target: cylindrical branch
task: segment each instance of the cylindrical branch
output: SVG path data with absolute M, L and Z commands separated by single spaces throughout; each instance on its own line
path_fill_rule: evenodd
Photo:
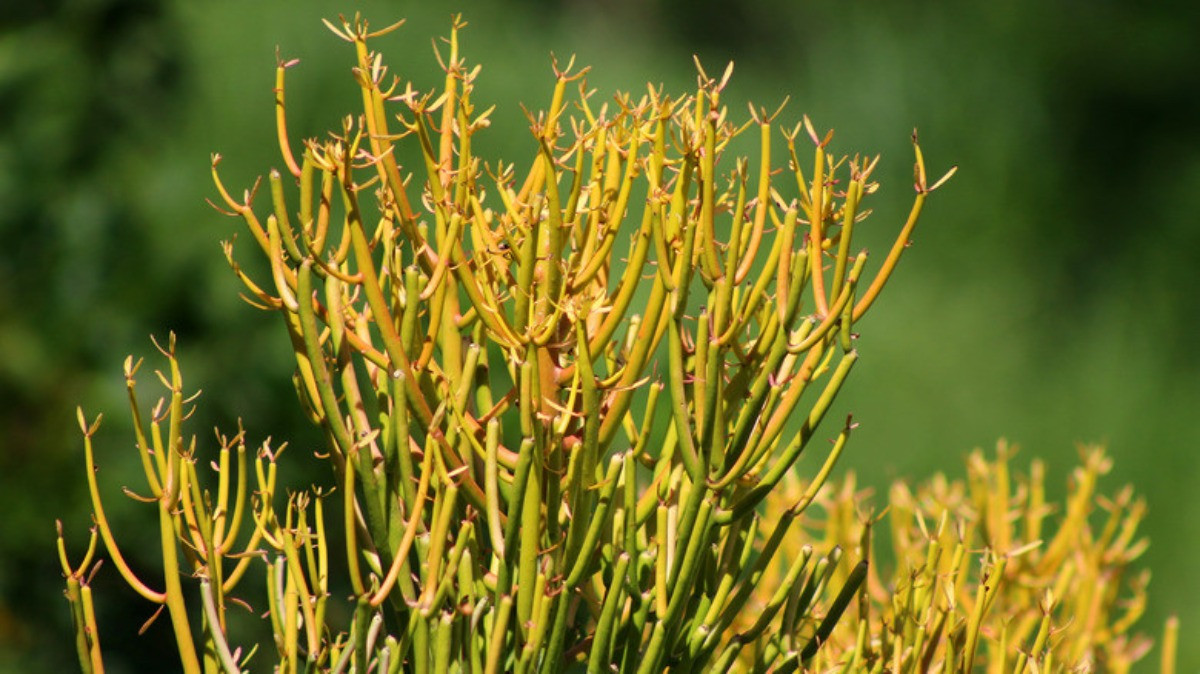
M 155 372 L 168 394 L 154 405 L 146 425 L 136 392 L 136 374 L 142 361 L 126 360 L 125 375 L 136 440 L 151 495 L 141 496 L 126 488 L 126 495 L 141 502 L 153 504 L 157 510 L 164 589 L 160 592 L 150 588 L 125 562 L 105 510 L 95 477 L 96 463 L 92 441 L 99 427 L 99 420 L 88 425 L 79 413 L 96 525 L 90 550 L 79 569 L 71 569 L 63 549 L 59 549 L 68 579 L 68 591 L 81 629 L 95 630 L 88 579 L 83 576 L 93 557 L 97 541 L 103 541 L 125 581 L 148 601 L 165 606 L 171 621 L 184 672 L 201 672 L 200 659 L 219 652 L 226 664 L 233 661 L 226 639 L 226 612 L 235 590 L 258 550 L 264 534 L 255 527 L 246 536 L 243 519 L 247 513 L 249 470 L 243 431 L 231 437 L 218 434 L 219 450 L 211 465 L 216 482 L 215 492 L 203 484 L 203 471 L 197 468 L 197 439 L 184 434 L 195 396 L 184 397 L 182 376 L 175 351 L 174 334 L 165 347 L 156 345 L 169 364 L 167 372 Z M 80 644 L 81 663 L 88 672 L 102 669 L 95 635 Z M 202 593 L 199 610 L 187 592 L 185 572 L 201 579 Z M 273 461 L 271 450 L 265 446 L 256 463 L 261 501 L 272 487 L 262 482 L 264 457 Z M 191 621 L 199 613 L 203 615 L 199 636 L 192 634 Z

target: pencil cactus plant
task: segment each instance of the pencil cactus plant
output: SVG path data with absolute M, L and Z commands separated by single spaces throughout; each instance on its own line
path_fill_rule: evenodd
M 892 558 L 889 564 L 872 564 L 864 590 L 811 663 L 812 671 L 873 672 L 883 667 L 897 673 L 950 672 L 1128 672 L 1151 652 L 1152 640 L 1134 629 L 1145 608 L 1149 572 L 1134 567 L 1149 543 L 1137 534 L 1147 506 L 1128 486 L 1113 495 L 1105 495 L 1099 484 L 1113 463 L 1099 447 L 1080 448 L 1081 464 L 1072 472 L 1063 504 L 1048 498 L 1045 463 L 1034 457 L 1025 475 L 1014 469 L 1015 448 L 1001 441 L 992 460 L 977 449 L 967 457 L 967 479 L 949 479 L 943 472 L 916 486 L 899 480 L 888 491 L 885 510 L 877 511 L 850 471 L 843 479 L 827 484 L 818 494 L 814 508 L 800 517 L 807 543 L 820 551 L 846 547 L 867 559 Z M 770 496 L 763 515 L 785 511 L 807 486 L 794 474 Z M 1172 617 L 1165 627 L 1158 672 L 1173 674 L 1179 622 Z M 777 561 L 768 571 L 769 585 L 786 572 Z M 785 542 L 785 555 L 799 554 L 799 544 L 794 540 Z M 762 589 L 751 601 L 763 604 L 770 599 Z M 845 569 L 837 570 L 835 580 L 845 576 Z
M 278 670 L 365 671 L 719 671 L 745 665 L 794 672 L 814 656 L 867 576 L 866 562 L 806 547 L 788 560 L 785 574 L 764 591 L 765 571 L 843 452 L 853 424 L 817 431 L 857 359 L 855 325 L 875 302 L 909 241 L 927 196 L 950 175 L 929 182 L 914 133 L 916 199 L 891 248 L 872 273 L 854 242 L 877 159 L 831 155 L 831 133 L 819 134 L 808 119 L 779 133 L 775 114 L 752 107 L 749 120 L 735 124 L 721 99 L 733 68 L 711 78 L 700 66 L 696 92 L 675 98 L 656 88 L 597 104 L 583 81 L 586 71 L 557 65 L 549 108 L 530 117 L 530 164 L 484 163 L 472 145 L 491 113 L 473 97 L 478 71 L 459 56 L 457 18 L 441 58 L 446 74 L 442 90 L 424 93 L 393 79 L 368 41 L 379 35 L 358 18 L 328 27 L 353 47 L 362 108 L 327 138 L 296 143 L 286 129 L 285 75 L 293 62 L 278 62 L 275 102 L 282 169 L 269 172 L 267 208 L 255 200 L 258 185 L 235 198 L 212 166 L 221 209 L 242 219 L 270 274 L 255 280 L 224 250 L 251 303 L 281 315 L 296 361 L 295 387 L 308 416 L 323 430 L 337 488 L 282 497 L 275 488 L 279 448 L 264 444 L 250 463 L 243 432 L 222 439 L 215 462 L 215 495 L 202 485 L 201 452 L 183 435 L 188 403 L 172 341 L 161 349 L 168 361 L 167 398 L 151 411 L 148 433 L 135 391 L 136 362 L 125 364 L 138 445 L 161 526 L 165 589 L 155 590 L 123 563 L 94 474 L 94 429 L 81 413 L 96 523 L 92 546 L 81 566 L 62 558 L 77 616 L 81 665 L 92 672 L 101 666 L 87 580 L 98 534 L 125 579 L 150 601 L 167 607 L 185 671 L 242 671 L 253 649 L 226 626 L 246 573 L 264 574 Z M 775 522 L 762 519 L 759 509 L 815 437 L 836 436 L 818 473 Z M 354 608 L 348 625 L 331 622 L 330 555 L 343 556 Z M 727 158 L 730 140 L 742 132 L 758 136 L 757 160 Z M 419 166 L 401 166 L 398 146 L 415 145 Z M 766 590 L 768 600 L 744 623 L 751 598 Z M 181 588 L 189 574 L 200 589 L 198 601 Z

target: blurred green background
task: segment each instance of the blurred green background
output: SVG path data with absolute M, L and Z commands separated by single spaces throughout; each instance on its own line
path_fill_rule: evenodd
M 485 66 L 475 101 L 501 104 L 479 153 L 523 161 L 532 151 L 519 103 L 544 107 L 552 84 L 548 54 L 577 54 L 602 96 L 618 89 L 641 91 L 648 79 L 681 93 L 694 83 L 693 52 L 715 73 L 731 58 L 737 69 L 726 99 L 739 119 L 748 100 L 773 108 L 788 94 L 787 123 L 809 114 L 819 128 L 836 127 L 835 153 L 882 153 L 874 216 L 862 233 L 876 260 L 901 223 L 911 196 L 910 130 L 918 126 L 931 174 L 959 164 L 959 176 L 931 199 L 913 248 L 862 332 L 863 359 L 841 401 L 862 425 L 843 464 L 871 484 L 961 470 L 964 453 L 1006 437 L 1023 448 L 1017 463 L 1045 456 L 1053 483 L 1063 485 L 1081 442 L 1105 442 L 1117 462 L 1106 491 L 1131 483 L 1149 503 L 1151 602 L 1141 628 L 1157 637 L 1168 614 L 1179 613 L 1185 636 L 1200 627 L 1200 582 L 1190 563 L 1200 557 L 1196 411 L 1200 409 L 1197 288 L 1200 254 L 1200 23 L 1194 3 L 1074 2 L 720 2 L 716 0 L 463 2 L 448 4 L 109 0 L 45 0 L 0 8 L 0 533 L 0 672 L 70 671 L 75 662 L 54 547 L 54 518 L 63 519 L 76 560 L 86 542 L 88 518 L 75 404 L 105 415 L 100 457 L 116 524 L 137 566 L 157 533 L 113 485 L 140 486 L 124 412 L 123 356 L 153 353 L 147 335 L 177 331 L 188 384 L 205 390 L 196 431 L 245 420 L 253 445 L 268 435 L 293 442 L 292 461 L 302 461 L 318 440 L 292 404 L 290 352 L 275 319 L 242 304 L 217 244 L 242 228 L 210 210 L 209 153 L 221 151 L 226 184 L 239 189 L 276 164 L 271 97 L 276 48 L 302 62 L 288 76 L 292 137 L 321 135 L 357 104 L 349 51 L 318 20 L 359 9 L 378 27 L 407 16 L 408 26 L 378 42 L 394 72 L 425 87 L 441 80 L 430 39 L 447 33 L 451 9 L 465 11 L 464 54 Z M 156 671 L 175 662 L 162 620 L 140 639 L 135 630 L 151 613 L 105 565 L 95 581 L 110 671 Z M 1200 641 L 1182 639 L 1179 671 L 1200 668 Z

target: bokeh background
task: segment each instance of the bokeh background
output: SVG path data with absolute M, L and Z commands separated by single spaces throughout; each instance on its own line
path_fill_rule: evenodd
M 268 435 L 292 442 L 299 463 L 318 440 L 294 410 L 289 349 L 273 318 L 242 304 L 217 244 L 241 228 L 210 210 L 209 154 L 219 150 L 227 183 L 240 188 L 277 163 L 270 98 L 276 47 L 302 63 L 290 72 L 288 93 L 293 136 L 321 135 L 357 104 L 348 51 L 318 20 L 359 9 L 378 26 L 406 16 L 407 26 L 378 42 L 394 72 L 427 87 L 441 80 L 430 39 L 447 33 L 451 10 L 465 11 L 464 54 L 485 67 L 475 100 L 501 104 L 481 151 L 523 161 L 532 147 L 519 106 L 544 107 L 552 84 L 548 54 L 577 54 L 599 91 L 642 90 L 649 79 L 681 93 L 694 83 L 693 53 L 714 73 L 732 58 L 737 69 L 726 99 L 740 118 L 748 100 L 773 108 L 790 94 L 784 121 L 809 114 L 819 128 L 836 127 L 835 152 L 883 153 L 866 245 L 880 251 L 902 222 L 911 194 L 910 131 L 918 126 L 931 174 L 959 164 L 959 176 L 931 199 L 913 248 L 862 332 L 862 362 L 840 404 L 862 423 L 844 465 L 870 484 L 961 471 L 964 454 L 1005 437 L 1021 446 L 1018 464 L 1044 456 L 1054 484 L 1063 485 L 1081 442 L 1106 443 L 1117 464 L 1103 485 L 1111 493 L 1128 482 L 1149 501 L 1151 603 L 1140 628 L 1157 637 L 1168 614 L 1180 614 L 1184 636 L 1200 630 L 1198 452 L 1200 396 L 1197 289 L 1200 278 L 1200 19 L 1195 3 L 1113 1 L 891 2 L 676 0 L 408 2 L 46 0 L 4 3 L 0 11 L 0 672 L 69 672 L 75 665 L 54 545 L 54 518 L 63 519 L 76 560 L 86 542 L 88 519 L 75 406 L 106 415 L 99 441 L 106 483 L 139 486 L 125 414 L 121 363 L 126 354 L 153 354 L 148 336 L 177 332 L 188 385 L 205 390 L 195 430 L 245 419 L 253 444 Z M 161 671 L 175 666 L 162 620 L 140 639 L 135 630 L 151 613 L 106 566 L 95 579 L 110 672 Z M 137 565 L 155 535 L 135 506 L 113 496 L 112 514 Z M 1200 669 L 1200 641 L 1182 639 L 1179 671 Z

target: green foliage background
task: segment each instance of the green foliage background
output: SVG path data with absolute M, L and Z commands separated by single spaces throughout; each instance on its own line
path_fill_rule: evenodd
M 501 104 L 479 155 L 525 159 L 532 147 L 519 106 L 544 107 L 552 84 L 548 53 L 577 54 L 599 92 L 642 89 L 647 78 L 682 92 L 694 81 L 693 52 L 713 73 L 731 58 L 738 64 L 726 99 L 740 118 L 746 100 L 772 107 L 791 94 L 784 121 L 809 114 L 819 128 L 836 127 L 835 151 L 882 152 L 873 231 L 880 252 L 906 212 L 912 164 L 907 132 L 916 125 L 932 171 L 959 163 L 959 175 L 930 204 L 907 260 L 869 321 L 863 360 L 841 401 L 862 423 L 845 462 L 869 483 L 959 469 L 965 452 L 1006 435 L 1064 480 L 1078 441 L 1104 441 L 1117 461 L 1108 490 L 1130 481 L 1150 502 L 1151 607 L 1142 629 L 1158 633 L 1167 614 L 1180 613 L 1184 635 L 1200 626 L 1200 583 L 1190 563 L 1199 557 L 1195 410 L 1200 409 L 1200 322 L 1194 298 L 1200 249 L 1200 52 L 1193 3 L 1073 2 L 894 2 L 657 0 L 462 2 L 431 9 L 431 3 L 203 2 L 136 0 L 52 0 L 0 8 L 0 539 L 0 671 L 64 671 L 73 667 L 68 615 L 53 549 L 53 518 L 61 516 L 74 543 L 84 545 L 87 507 L 74 405 L 107 415 L 98 440 L 105 483 L 137 486 L 119 368 L 124 355 L 149 353 L 148 333 L 179 332 L 185 376 L 205 391 L 196 432 L 244 418 L 252 438 L 290 439 L 300 464 L 318 439 L 295 411 L 287 346 L 274 320 L 243 305 L 216 243 L 240 228 L 210 211 L 209 152 L 221 151 L 227 185 L 247 185 L 276 160 L 270 92 L 277 46 L 302 63 L 289 74 L 289 115 L 294 137 L 325 133 L 355 101 L 350 52 L 320 25 L 319 18 L 360 9 L 379 26 L 405 16 L 409 25 L 378 42 L 395 73 L 428 87 L 440 78 L 429 40 L 448 31 L 450 10 L 465 11 L 464 53 L 485 66 L 476 101 Z M 105 567 L 95 585 L 110 670 L 148 671 L 157 657 L 176 663 L 161 623 L 135 636 L 150 611 Z M 110 514 L 126 546 L 155 533 L 138 528 L 138 509 L 129 501 Z M 1200 642 L 1182 640 L 1180 671 L 1200 668 Z

